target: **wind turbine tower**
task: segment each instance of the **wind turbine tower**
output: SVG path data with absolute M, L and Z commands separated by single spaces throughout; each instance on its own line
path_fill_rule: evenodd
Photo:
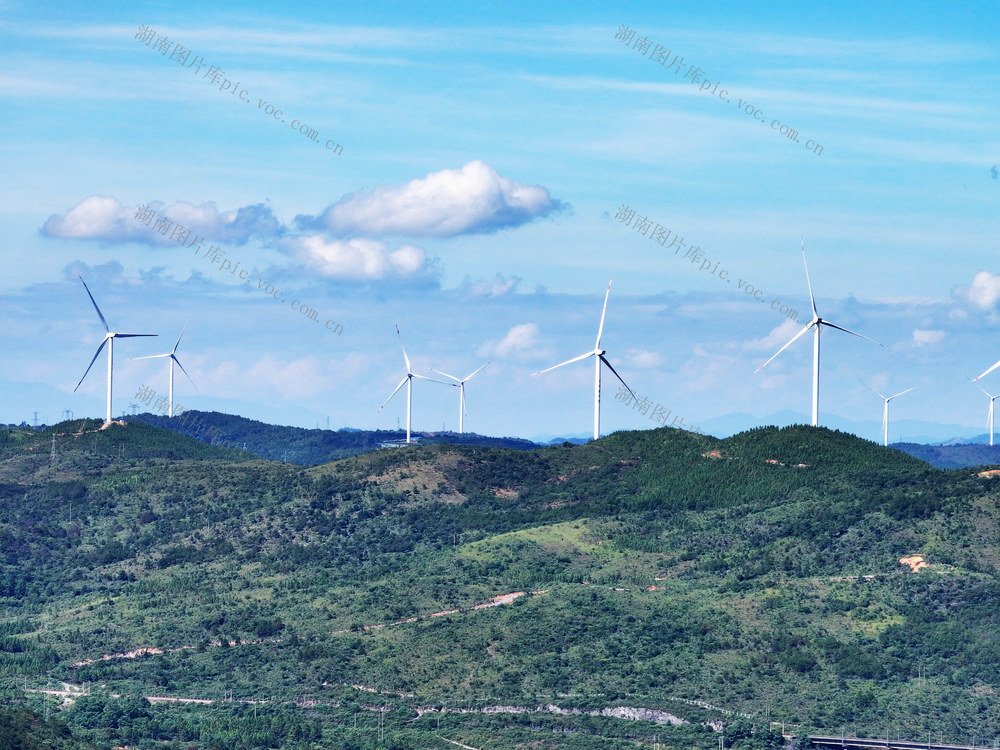
M 532 374 L 539 375 L 572 363 L 583 360 L 589 357 L 594 357 L 595 374 L 594 395 L 594 441 L 600 438 L 600 403 L 601 363 L 605 364 L 635 399 L 635 395 L 614 368 L 605 356 L 606 350 L 601 349 L 601 341 L 612 280 L 609 281 L 594 349 L 567 361 L 553 366 L 541 371 Z
M 464 378 L 460 379 L 454 376 L 432 368 L 430 370 L 456 381 L 460 393 L 459 434 L 463 434 L 464 430 L 464 416 L 466 412 L 465 391 L 465 383 L 494 361 L 491 360 Z
M 990 403 L 988 413 L 989 443 L 990 447 L 994 445 L 994 403 L 997 398 L 1000 398 L 1000 394 L 996 395 L 993 395 L 989 393 L 984 389 L 979 386 L 977 386 L 983 393 L 989 397 Z
M 445 385 L 453 385 L 444 382 L 413 373 L 409 359 L 402 341 L 400 332 L 397 324 L 396 329 L 402 350 L 406 368 L 406 375 L 396 388 L 379 408 L 376 413 L 382 412 L 381 411 L 405 384 L 407 388 L 406 431 L 406 443 L 411 444 L 412 387 L 412 380 L 415 378 L 438 383 Z
M 883 345 L 865 336 L 822 319 L 818 314 L 807 267 L 803 241 L 802 248 L 802 254 L 807 280 L 813 316 L 812 320 L 781 348 L 767 361 L 755 370 L 755 374 L 764 368 L 795 341 L 812 328 L 814 332 L 813 355 L 812 406 L 812 426 L 818 426 L 819 405 L 820 336 L 822 325 L 835 329 L 840 330 L 879 345 Z
M 169 376 L 169 391 L 168 418 L 173 418 L 174 400 L 174 363 L 178 366 L 188 379 L 197 392 L 197 387 L 181 364 L 176 356 L 176 352 L 180 341 L 186 328 L 185 324 L 172 350 L 168 353 L 131 358 L 135 360 L 166 357 L 168 358 Z
M 152 337 L 158 334 L 140 334 L 111 332 L 105 319 L 82 277 L 81 280 L 106 332 L 105 336 L 83 376 L 74 389 L 74 393 L 83 382 L 106 343 L 108 348 L 107 389 L 106 424 L 110 423 L 112 419 L 113 367 L 113 343 L 115 338 L 140 337 Z
M 888 415 L 889 403 L 890 401 L 915 389 L 917 387 L 912 387 L 899 393 L 887 397 L 863 383 L 865 386 L 876 395 L 883 399 L 884 403 L 883 418 L 883 436 L 884 446 L 888 446 Z

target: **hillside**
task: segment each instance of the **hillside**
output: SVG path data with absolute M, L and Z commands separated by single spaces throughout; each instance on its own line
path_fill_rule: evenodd
M 951 469 L 995 465 L 1000 464 L 1000 446 L 992 446 L 981 444 L 927 445 L 912 443 L 900 443 L 890 446 L 924 461 L 938 468 Z
M 265 461 L 136 422 L 99 431 L 85 423 L 64 433 L 53 463 L 48 433 L 5 435 L 0 462 L 0 668 L 30 690 L 30 701 L 75 701 L 61 716 L 82 739 L 100 743 L 197 739 L 210 747 L 448 747 L 441 737 L 475 747 L 632 747 L 657 735 L 670 746 L 716 748 L 716 727 L 725 724 L 727 747 L 782 746 L 765 731 L 771 720 L 810 729 L 881 736 L 888 715 L 901 735 L 966 741 L 969 726 L 981 736 L 1000 734 L 1000 648 L 995 635 L 1000 601 L 997 481 L 968 470 L 947 472 L 847 434 L 805 427 L 759 429 L 722 440 L 671 429 L 615 434 L 594 443 L 524 451 L 438 444 L 369 453 L 310 468 Z M 202 703 L 147 702 L 137 696 L 199 699 Z
M 247 451 L 263 458 L 306 466 L 311 466 L 375 450 L 383 443 L 405 441 L 406 431 L 340 429 L 335 431 L 272 425 L 236 415 L 192 410 L 174 418 L 147 413 L 125 418 L 128 422 L 139 421 L 176 432 L 209 443 L 227 444 Z M 425 444 L 447 443 L 528 450 L 540 447 L 531 441 L 518 438 L 496 438 L 467 433 L 431 433 L 413 432 L 413 439 Z

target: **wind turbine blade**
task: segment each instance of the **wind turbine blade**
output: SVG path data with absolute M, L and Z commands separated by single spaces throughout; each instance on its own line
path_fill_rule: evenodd
M 442 375 L 456 381 L 456 382 L 461 383 L 462 381 L 457 378 L 457 377 L 435 369 L 436 368 L 428 368 L 432 371 Z
M 84 286 L 86 291 L 92 302 L 97 312 L 104 327 L 106 332 L 111 332 L 106 321 L 84 280 L 79 276 L 80 279 Z
M 917 388 L 918 387 L 912 387 L 910 388 L 905 390 L 901 392 L 887 398 L 887 400 L 891 400 L 902 395 L 911 391 Z
M 449 386 L 458 387 L 458 384 L 454 383 L 449 383 L 417 374 L 411 373 L 410 375 L 411 377 L 437 383 L 442 384 Z
M 637 400 L 636 396 L 610 363 L 609 360 L 602 355 L 599 355 L 601 360 L 612 372 L 619 380 L 622 384 L 629 392 L 632 395 L 633 399 Z
M 122 338 L 127 337 L 157 337 L 159 334 L 144 334 L 122 333 L 114 333 L 114 337 Z
M 402 341 L 401 334 L 399 330 L 398 325 L 396 325 L 397 335 L 399 339 L 401 346 L 408 374 L 412 372 L 411 364 Z
M 611 286 L 613 279 L 611 279 L 608 286 L 605 299 L 598 333 L 595 345 L 595 350 L 600 350 L 600 342 L 602 335 L 609 295 Z
M 980 386 L 975 386 L 991 399 L 995 397 Z
M 594 355 L 596 352 L 588 352 L 572 359 L 548 368 L 544 370 L 532 373 L 532 375 L 538 375 L 555 369 L 587 358 Z
M 409 380 L 409 375 L 402 380 L 396 388 L 379 408 L 376 413 L 378 413 L 383 409 L 394 396 Z
M 884 395 L 867 385 L 864 381 L 858 379 L 858 382 L 865 386 L 869 390 L 874 394 L 884 399 L 887 399 Z
M 822 325 L 826 325 L 831 327 L 851 334 L 869 341 L 878 345 L 885 348 L 881 343 L 874 340 L 863 335 L 837 325 L 829 322 L 829 321 L 824 320 L 820 322 Z
M 109 338 L 107 335 L 99 346 L 94 356 L 84 374 L 79 381 L 74 389 L 74 393 L 79 388 L 91 368 L 103 349 Z
M 802 254 L 810 297 L 811 304 L 814 318 L 818 318 L 818 313 L 816 307 L 815 301 L 808 270 L 804 248 L 804 237 L 802 240 Z
M 469 380 L 476 374 L 477 374 L 486 367 L 494 361 L 490 359 L 490 361 L 483 365 L 473 372 L 467 376 L 464 380 L 459 382 L 464 382 Z
M 172 350 L 171 354 L 175 353 L 178 347 L 180 341 L 186 329 L 187 321 L 186 321 L 178 338 Z
M 139 357 L 130 357 L 129 360 L 139 360 L 153 358 L 169 357 L 173 355 L 170 353 L 163 353 L 165 354 L 150 355 Z
M 999 367 L 1000 367 L 1000 361 L 999 361 L 993 365 L 980 375 L 972 380 L 971 383 L 979 380 Z
M 172 353 L 169 355 L 185 375 L 191 383 L 195 390 L 200 393 L 197 388 L 193 380 L 183 367 L 183 366 L 175 356 Z
M 787 348 L 812 327 L 814 323 L 810 322 L 782 347 L 768 360 L 755 370 L 754 375 L 776 358 L 779 354 Z

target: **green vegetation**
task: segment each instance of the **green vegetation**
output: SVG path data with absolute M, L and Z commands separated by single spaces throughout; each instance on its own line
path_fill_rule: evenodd
M 230 414 L 190 410 L 174 419 L 148 413 L 126 418 L 131 423 L 139 421 L 177 432 L 195 439 L 218 444 L 228 441 L 229 445 L 246 448 L 248 452 L 264 458 L 308 466 L 317 465 L 375 450 L 384 442 L 405 440 L 405 431 L 340 429 L 336 431 L 273 425 Z M 417 432 L 413 435 L 424 444 L 448 443 L 492 447 L 504 447 L 525 450 L 540 447 L 532 441 L 516 438 L 495 438 L 466 433 L 425 433 Z
M 102 748 L 449 748 L 443 738 L 474 747 L 634 748 L 658 738 L 665 747 L 714 749 L 724 724 L 727 748 L 781 748 L 771 722 L 784 722 L 794 734 L 846 731 L 864 736 L 940 737 L 957 743 L 1000 734 L 1000 644 L 996 636 L 1000 608 L 998 483 L 971 470 L 939 471 L 914 458 L 838 432 L 803 427 L 759 429 L 723 440 L 670 429 L 616 434 L 592 444 L 525 451 L 440 444 L 362 454 L 310 469 L 266 461 L 136 422 L 98 432 L 99 423 L 80 421 L 41 431 L 0 431 L 0 676 L 39 713 L 70 702 L 57 716 L 77 737 Z M 919 554 L 929 566 L 914 572 L 899 558 Z M 201 703 L 146 700 L 152 696 L 197 700 Z

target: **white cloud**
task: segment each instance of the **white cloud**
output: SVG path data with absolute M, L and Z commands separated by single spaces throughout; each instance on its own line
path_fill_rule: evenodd
M 996 275 L 986 271 L 981 271 L 975 275 L 970 288 L 958 290 L 958 295 L 980 310 L 989 311 L 995 307 L 1000 299 L 1000 275 Z
M 518 226 L 562 208 L 564 204 L 552 198 L 546 188 L 521 184 L 500 176 L 493 168 L 478 159 L 458 169 L 443 170 L 412 180 L 403 187 L 380 187 L 368 193 L 358 192 L 350 194 L 328 207 L 318 216 L 299 215 L 295 220 L 301 228 L 328 231 L 339 236 L 371 235 L 454 236 L 462 234 L 489 233 L 505 228 Z
M 785 344 L 805 326 L 792 320 L 785 320 L 782 324 L 771 330 L 765 337 L 748 341 L 744 346 L 745 350 L 754 352 L 765 351 L 775 352 Z
M 348 240 L 329 240 L 319 234 L 301 237 L 289 238 L 281 243 L 283 250 L 307 266 L 330 278 L 351 281 L 427 278 L 437 275 L 436 268 L 423 249 L 407 244 L 392 252 L 384 242 L 365 238 L 356 238 Z
M 177 225 L 190 231 L 190 239 L 199 234 L 210 242 L 244 244 L 252 237 L 271 238 L 283 234 L 285 230 L 266 204 L 254 204 L 220 214 L 214 202 L 206 202 L 196 206 L 181 200 L 168 207 L 158 200 L 141 206 L 125 206 L 114 197 L 95 195 L 84 199 L 64 214 L 50 216 L 41 229 L 43 235 L 56 238 L 116 242 L 138 242 L 152 246 L 181 244 L 170 236 Z M 165 234 L 157 228 L 157 220 L 169 221 Z M 136 217 L 141 208 L 149 208 L 145 222 Z
M 653 368 L 657 367 L 662 363 L 662 359 L 661 355 L 655 352 L 647 350 L 629 349 L 625 355 L 633 368 Z
M 537 346 L 539 330 L 537 325 L 532 323 L 513 326 L 500 341 L 487 341 L 478 350 L 479 356 L 488 356 L 503 357 L 513 353 L 523 353 Z
M 522 280 L 520 277 L 514 276 L 507 278 L 497 273 L 493 280 L 473 280 L 467 276 L 463 282 L 463 289 L 469 296 L 494 298 L 504 296 L 515 291 Z
M 918 346 L 931 345 L 939 343 L 945 338 L 945 331 L 941 330 L 930 330 L 914 329 L 912 335 L 914 344 Z

